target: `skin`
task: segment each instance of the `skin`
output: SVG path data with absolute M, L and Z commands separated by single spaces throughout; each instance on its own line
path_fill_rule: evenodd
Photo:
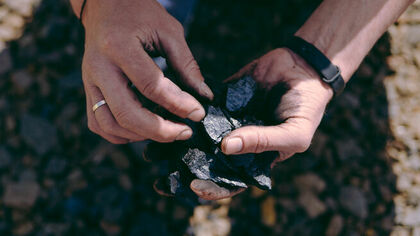
M 127 0 L 116 1 L 112 0 L 89 0 L 86 5 L 83 17 L 83 24 L 85 28 L 85 51 L 82 67 L 82 74 L 86 96 L 88 123 L 90 129 L 112 143 L 119 144 L 150 139 L 162 142 L 169 142 L 188 139 L 192 134 L 192 130 L 186 125 L 166 120 L 144 108 L 128 86 L 129 80 L 146 97 L 179 117 L 188 118 L 194 121 L 200 121 L 205 115 L 205 111 L 199 102 L 191 95 L 164 76 L 162 72 L 153 61 L 150 55 L 161 55 L 168 59 L 169 64 L 175 69 L 183 86 L 194 91 L 201 96 L 212 100 L 213 94 L 205 83 L 198 66 L 186 44 L 182 25 L 166 12 L 164 8 L 154 0 L 143 0 L 139 1 Z M 107 104 L 93 112 L 91 108 L 96 103 L 104 98 Z M 76 3 L 81 1 L 73 1 L 76 9 Z
M 204 117 L 204 111 L 197 100 L 164 77 L 162 73 L 153 63 L 147 53 L 164 55 L 180 76 L 182 84 L 204 97 L 211 99 L 213 95 L 203 83 L 203 78 L 184 39 L 182 27 L 154 0 L 88 0 L 82 20 L 86 30 L 86 51 L 83 64 L 83 79 L 86 91 L 89 125 L 90 129 L 113 143 L 122 143 L 147 139 L 168 142 L 178 139 L 188 139 L 191 135 L 191 131 L 187 126 L 167 121 L 143 108 L 126 86 L 128 79 L 148 98 L 161 105 L 176 115 L 196 121 Z M 278 83 L 286 83 L 290 89 L 284 94 L 276 111 L 277 118 L 285 121 L 277 125 L 264 127 L 248 126 L 235 130 L 222 140 L 222 151 L 227 154 L 256 153 L 267 151 L 279 151 L 278 161 L 285 160 L 294 154 L 306 151 L 321 120 L 327 105 L 333 95 L 332 89 L 320 80 L 316 72 L 300 57 L 288 49 L 280 48 L 272 51 L 247 65 L 227 80 L 235 80 L 246 74 L 251 75 L 261 86 L 269 88 Z M 314 45 L 341 69 L 343 78 L 347 82 L 376 41 L 413 1 L 409 0 L 324 0 L 296 34 Z M 191 189 L 202 198 L 214 200 L 233 196 L 244 189 L 230 191 L 209 181 L 195 180 L 191 183 Z M 90 110 L 92 105 L 105 97 L 108 104 L 94 113 Z M 80 12 L 81 0 L 71 0 L 76 15 Z

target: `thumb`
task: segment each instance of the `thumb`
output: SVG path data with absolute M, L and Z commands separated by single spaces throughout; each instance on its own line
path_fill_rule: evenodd
M 223 139 L 221 147 L 223 152 L 229 155 L 233 154 L 254 153 L 259 153 L 267 151 L 278 151 L 282 153 L 297 153 L 306 151 L 310 144 L 314 131 L 311 127 L 310 124 L 303 119 L 296 118 L 292 118 L 281 124 L 276 126 L 247 126 L 235 130 Z
M 198 64 L 194 58 L 184 38 L 183 34 L 179 34 L 178 36 L 167 37 L 161 38 L 162 48 L 168 62 L 175 71 L 179 76 L 184 85 L 202 97 L 212 100 L 214 96 L 211 90 L 205 82 L 200 70 Z

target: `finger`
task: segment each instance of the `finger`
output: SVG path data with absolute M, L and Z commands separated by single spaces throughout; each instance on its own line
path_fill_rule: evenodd
M 237 72 L 231 76 L 224 80 L 224 82 L 227 82 L 236 80 L 241 78 L 245 76 L 245 75 L 249 75 L 252 74 L 253 70 L 254 70 L 256 65 L 257 65 L 257 60 L 255 60 L 253 61 L 242 68 Z
M 205 115 L 204 109 L 198 101 L 191 95 L 183 91 L 169 79 L 164 77 L 162 72 L 149 56 L 142 48 L 137 50 L 132 50 L 137 54 L 128 56 L 127 58 L 122 59 L 120 66 L 124 72 L 142 94 L 155 103 L 160 105 L 172 113 L 182 118 L 187 118 L 194 121 L 200 121 Z
M 292 118 L 277 126 L 247 126 L 235 130 L 222 140 L 222 151 L 227 154 L 259 153 L 267 151 L 277 151 L 287 153 L 297 153 L 306 151 L 310 144 L 314 131 L 306 120 L 299 118 Z
M 164 54 L 172 68 L 178 73 L 179 77 L 184 84 L 190 89 L 196 92 L 199 96 L 204 97 L 213 101 L 214 95 L 208 85 L 204 82 L 204 78 L 199 68 L 198 64 L 194 58 L 186 42 L 185 38 L 183 34 L 175 34 L 178 36 L 172 37 L 161 37 L 162 49 Z
M 191 182 L 190 187 L 194 193 L 196 193 L 199 197 L 204 199 L 207 200 L 218 200 L 231 197 L 239 193 L 243 192 L 246 188 L 237 188 L 230 190 L 226 188 L 219 186 L 215 183 L 211 181 L 207 180 L 204 180 L 196 179 Z
M 127 80 L 118 68 L 107 62 L 101 62 L 97 60 L 95 64 L 91 66 L 89 76 L 94 79 L 96 85 L 101 91 L 114 118 L 120 126 L 143 137 L 161 142 L 171 142 L 175 140 L 185 140 L 191 137 L 193 131 L 186 125 L 166 120 L 143 107 L 139 102 L 134 93 L 128 86 Z
M 92 132 L 97 134 L 99 135 L 108 141 L 114 144 L 125 144 L 129 142 L 129 140 L 112 135 L 106 133 L 102 130 L 97 122 L 92 110 L 92 106 L 93 106 L 91 102 L 90 95 L 85 85 L 86 96 L 86 100 L 87 108 L 86 106 L 87 111 L 88 127 Z
M 121 127 L 116 121 L 111 112 L 108 106 L 106 104 L 96 109 L 94 113 L 96 120 L 100 127 L 105 133 L 109 134 L 130 140 L 131 142 L 138 141 L 142 141 L 146 139 L 144 137 L 130 131 Z M 96 86 L 92 86 L 88 88 L 90 91 L 91 103 L 94 104 L 104 99 L 104 98 L 100 90 Z

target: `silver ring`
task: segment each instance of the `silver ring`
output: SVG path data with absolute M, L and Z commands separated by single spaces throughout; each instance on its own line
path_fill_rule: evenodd
M 92 107 L 93 112 L 94 112 L 100 107 L 106 104 L 106 101 L 104 100 L 102 100 L 98 102 Z

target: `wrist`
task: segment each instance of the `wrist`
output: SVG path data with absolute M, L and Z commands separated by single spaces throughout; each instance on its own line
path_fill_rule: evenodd
M 310 65 L 300 56 L 288 48 L 284 48 L 290 53 L 297 67 L 303 70 L 307 74 L 308 80 L 306 80 L 306 83 L 300 83 L 296 85 L 297 88 L 302 90 L 309 91 L 307 90 L 313 91 L 314 95 L 315 95 L 326 104 L 333 98 L 334 92 L 330 85 L 324 82 L 314 68 Z
M 360 53 L 356 50 L 354 50 L 352 55 L 345 55 L 347 51 L 338 51 L 334 47 L 339 44 L 341 39 L 337 38 L 333 33 L 329 34 L 330 32 L 320 35 L 320 32 L 316 32 L 316 29 L 312 29 L 312 28 L 304 26 L 294 34 L 315 46 L 318 50 L 322 52 L 331 62 L 333 64 L 339 67 L 342 77 L 346 84 L 349 81 L 351 76 L 357 68 L 359 63 L 352 60 L 355 58 L 361 58 L 364 56 L 356 56 L 364 53 Z

